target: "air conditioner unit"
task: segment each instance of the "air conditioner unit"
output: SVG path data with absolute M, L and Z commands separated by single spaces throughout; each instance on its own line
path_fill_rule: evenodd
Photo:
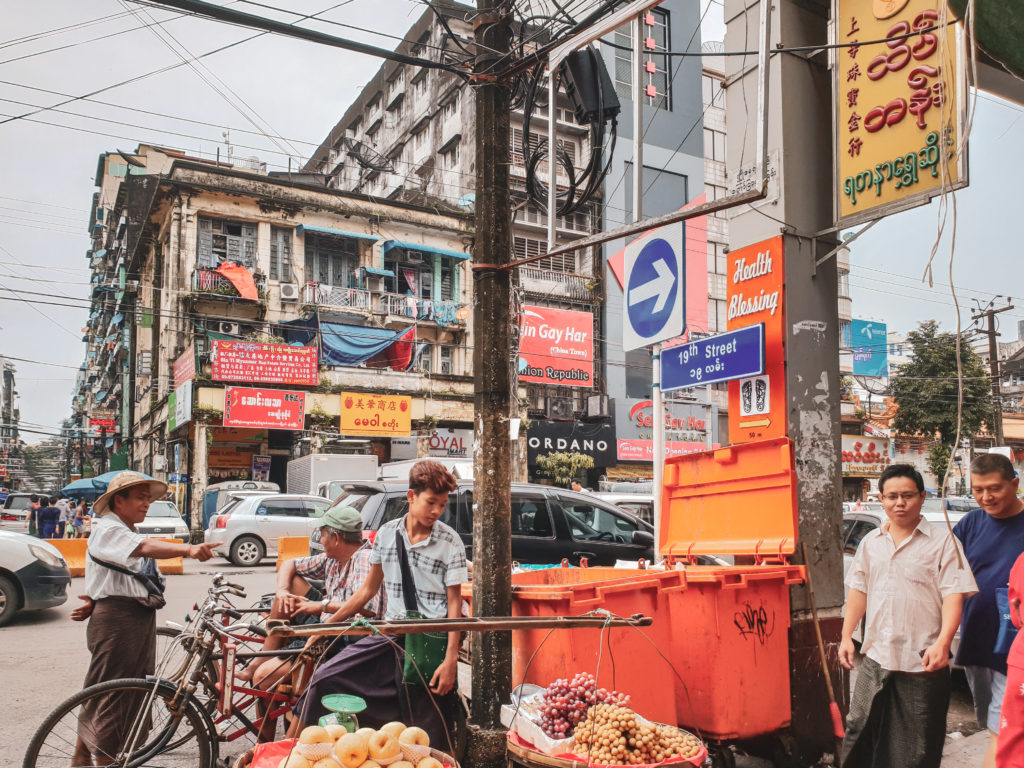
M 383 278 L 378 275 L 366 275 L 364 282 L 365 290 L 372 292 L 384 292 L 384 285 Z
M 547 407 L 547 416 L 552 419 L 557 419 L 570 420 L 574 418 L 572 398 L 549 397 Z
M 281 301 L 297 301 L 299 298 L 299 286 L 294 283 L 280 283 L 280 295 Z
M 159 472 L 165 471 L 166 467 L 166 457 L 162 454 L 157 454 L 153 456 L 153 470 Z
M 406 262 L 411 264 L 416 263 L 423 263 L 424 259 L 424 253 L 417 251 L 408 251 L 407 253 Z
M 588 397 L 587 408 L 587 416 L 591 418 L 606 418 L 611 416 L 610 409 L 610 400 L 608 395 L 604 394 L 597 394 Z
M 221 321 L 221 322 L 216 323 L 218 332 L 222 334 L 233 335 L 240 335 L 240 327 L 238 323 Z

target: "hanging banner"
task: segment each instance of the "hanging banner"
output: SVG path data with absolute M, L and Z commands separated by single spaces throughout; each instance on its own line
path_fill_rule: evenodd
M 194 344 L 190 344 L 180 356 L 173 362 L 173 386 L 176 389 L 186 382 L 193 379 L 196 373 L 195 356 L 195 349 Z
M 319 383 L 318 355 L 316 347 L 308 347 L 235 341 L 218 340 L 213 342 L 211 358 L 213 380 L 314 386 Z
M 225 403 L 223 421 L 224 426 L 301 430 L 304 423 L 305 392 L 270 389 L 262 389 L 239 387 L 228 387 L 225 391 Z
M 958 23 L 939 28 L 943 0 L 834 0 L 833 18 L 834 44 L 846 46 L 834 50 L 834 153 L 836 169 L 835 209 L 839 227 L 849 226 L 924 204 L 943 190 L 967 186 L 966 148 L 959 147 L 965 115 L 966 81 Z
M 729 443 L 742 443 L 785 436 L 787 431 L 784 340 L 785 335 L 783 238 L 778 237 L 732 251 L 728 255 L 727 294 L 728 327 L 730 331 L 760 323 L 764 324 L 764 374 L 729 381 Z
M 253 455 L 252 460 L 252 479 L 255 481 L 269 481 L 271 468 L 271 456 L 267 455 Z
M 380 436 L 407 436 L 411 434 L 411 412 L 412 396 L 377 395 L 362 393 L 343 392 L 341 396 L 342 405 L 340 420 L 340 433 L 347 435 Z
M 853 371 L 854 375 L 873 377 L 888 377 L 887 352 L 887 324 L 871 321 L 852 319 L 851 324 Z
M 520 324 L 518 371 L 519 381 L 593 388 L 593 313 L 528 305 L 523 308 Z

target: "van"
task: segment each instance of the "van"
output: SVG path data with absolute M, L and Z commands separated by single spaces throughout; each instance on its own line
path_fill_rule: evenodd
M 242 493 L 280 493 L 280 488 L 276 483 L 250 480 L 244 481 L 238 480 L 236 481 L 227 481 L 207 486 L 203 499 L 202 512 L 202 529 L 205 530 L 209 525 L 210 519 L 231 500 L 233 494 Z

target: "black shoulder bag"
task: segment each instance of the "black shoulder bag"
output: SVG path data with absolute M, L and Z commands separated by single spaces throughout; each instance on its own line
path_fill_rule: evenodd
M 447 650 L 448 632 L 423 632 L 406 634 L 405 638 L 405 655 L 403 665 L 403 682 L 412 685 L 428 686 L 435 672 L 445 659 Z M 396 530 L 398 556 L 402 578 L 402 589 L 407 618 L 418 619 L 427 618 L 418 610 L 415 585 L 401 529 Z
M 166 600 L 164 596 L 166 579 L 158 570 L 155 559 L 147 557 L 142 557 L 139 571 L 134 571 L 96 557 L 89 551 L 87 556 L 102 567 L 131 576 L 147 590 L 147 598 L 136 598 L 143 606 L 154 609 L 158 609 L 166 606 Z

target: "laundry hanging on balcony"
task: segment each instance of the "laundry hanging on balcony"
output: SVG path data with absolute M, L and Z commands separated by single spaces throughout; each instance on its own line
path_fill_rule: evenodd
M 410 367 L 415 347 L 415 326 L 411 326 L 398 336 L 393 343 L 382 351 L 366 361 L 367 367 L 383 368 L 389 367 L 397 371 L 404 371 Z
M 257 289 L 252 275 L 247 268 L 234 262 L 222 262 L 215 271 L 227 278 L 238 291 L 241 298 L 255 301 L 259 298 Z
M 410 362 L 415 337 L 409 334 L 414 328 L 397 331 L 372 327 L 320 321 L 320 327 L 323 363 L 327 365 L 344 366 L 355 366 L 369 361 L 377 356 L 386 353 L 394 356 L 394 365 L 402 365 L 395 370 L 404 370 Z M 388 362 L 381 362 L 381 366 L 395 366 Z M 397 348 L 393 351 L 388 350 L 393 347 Z

